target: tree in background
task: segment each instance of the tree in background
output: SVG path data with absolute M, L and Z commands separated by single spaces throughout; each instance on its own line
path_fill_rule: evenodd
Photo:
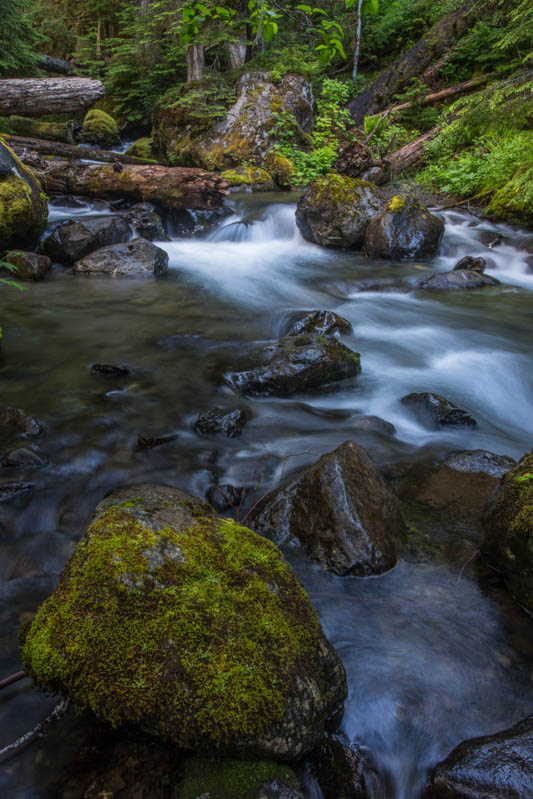
M 41 36 L 33 30 L 27 15 L 30 4 L 29 0 L 0 0 L 0 75 L 7 76 L 31 72 L 35 66 L 36 60 L 34 50 L 38 42 L 42 40 Z

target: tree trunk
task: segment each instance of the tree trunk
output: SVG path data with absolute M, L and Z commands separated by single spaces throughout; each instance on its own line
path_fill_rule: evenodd
M 378 78 L 364 91 L 347 105 L 352 118 L 357 125 L 362 124 L 365 116 L 373 114 L 389 104 L 394 94 L 411 79 L 418 76 L 432 63 L 446 52 L 463 34 L 468 27 L 479 18 L 480 10 L 477 3 L 470 2 L 460 9 L 445 16 L 438 22 L 411 48 L 380 74 Z
M 0 80 L 0 115 L 9 115 L 13 114 L 32 117 L 50 114 L 60 114 L 84 111 L 105 95 L 105 89 L 101 81 L 84 78 L 61 78 L 13 79 Z
M 405 110 L 416 105 L 421 106 L 433 105 L 448 99 L 465 94 L 479 87 L 484 84 L 493 77 L 495 73 L 491 73 L 486 75 L 476 77 L 457 85 L 427 95 L 421 99 L 407 102 L 394 106 L 380 113 L 384 115 Z
M 237 69 L 243 66 L 246 60 L 246 52 L 247 48 L 246 43 L 234 41 L 229 41 L 225 43 L 226 54 L 228 61 L 229 69 Z
M 203 75 L 205 60 L 203 45 L 189 44 L 187 51 L 187 61 L 188 69 L 187 82 L 202 80 Z
M 2 138 L 13 148 L 17 155 L 21 155 L 26 150 L 34 151 L 42 155 L 52 155 L 67 159 L 79 160 L 83 159 L 105 163 L 118 164 L 150 164 L 155 162 L 151 159 L 144 159 L 108 151 L 92 149 L 59 142 L 22 136 L 2 134 Z
M 51 193 L 72 194 L 102 198 L 127 198 L 136 201 L 152 202 L 170 209 L 185 208 L 195 210 L 220 209 L 228 192 L 228 183 L 218 174 L 195 168 L 167 167 L 159 165 L 114 165 L 84 164 L 80 162 L 56 161 L 48 161 L 40 168 L 34 168 L 34 172 L 40 179 L 46 192 Z
M 420 137 L 387 156 L 387 159 L 390 164 L 393 178 L 402 171 L 421 160 L 424 155 L 427 144 L 436 136 L 442 127 L 438 126 L 425 133 Z
M 357 15 L 356 38 L 352 75 L 353 82 L 356 83 L 357 79 L 360 49 L 361 35 L 361 27 L 362 5 L 362 0 L 358 0 Z
M 75 134 L 82 129 L 82 125 L 78 122 L 42 122 L 35 119 L 12 115 L 7 118 L 7 127 L 11 134 L 0 134 L 6 138 L 10 135 L 26 137 L 51 142 L 64 142 L 70 144 L 74 144 Z
M 69 75 L 73 73 L 75 68 L 71 62 L 56 58 L 43 54 L 38 54 L 37 57 L 38 58 L 37 65 L 39 68 L 45 71 L 56 73 L 63 75 Z

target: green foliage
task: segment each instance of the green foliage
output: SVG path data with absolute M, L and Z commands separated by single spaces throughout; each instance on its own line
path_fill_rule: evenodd
M 0 0 L 0 76 L 13 76 L 30 73 L 35 70 L 36 60 L 34 49 L 43 38 L 32 26 L 28 16 L 30 0 Z
M 22 291 L 26 290 L 25 287 L 20 284 L 16 281 L 8 278 L 4 278 L 0 277 L 0 283 L 11 287 L 16 288 Z M 0 261 L 0 270 L 7 270 L 11 272 L 17 272 L 17 267 L 9 263 L 4 261 Z M 0 329 L 0 339 L 1 337 L 1 327 Z
M 372 146 L 378 156 L 384 156 L 386 153 L 400 148 L 414 139 L 421 133 L 418 130 L 406 127 L 397 121 L 398 115 L 392 115 L 380 124 L 382 117 L 381 113 L 365 117 L 363 127 L 364 135 L 368 136 L 380 125 L 377 131 L 372 138 Z

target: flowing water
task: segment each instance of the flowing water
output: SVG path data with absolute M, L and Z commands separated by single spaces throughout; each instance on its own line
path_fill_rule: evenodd
M 528 234 L 508 227 L 491 225 L 465 213 L 448 212 L 441 255 L 428 263 L 371 262 L 359 254 L 329 251 L 304 242 L 294 225 L 294 198 L 288 195 L 232 196 L 232 214 L 208 235 L 160 243 L 170 256 L 170 274 L 159 280 L 86 279 L 58 266 L 49 279 L 22 292 L 2 290 L 3 361 L 0 367 L 3 405 L 20 406 L 43 421 L 46 428 L 39 442 L 50 463 L 38 471 L 3 469 L 3 480 L 27 480 L 33 487 L 0 507 L 0 678 L 18 669 L 17 628 L 49 593 L 99 499 L 113 487 L 126 482 L 163 482 L 203 496 L 217 484 L 260 484 L 260 493 L 351 437 L 364 445 L 382 467 L 412 458 L 419 449 L 436 453 L 479 448 L 518 457 L 533 446 L 532 302 L 533 275 L 520 248 Z M 349 695 L 341 730 L 367 750 L 379 774 L 383 799 L 417 799 L 428 769 L 463 739 L 504 728 L 533 712 L 533 685 L 530 664 L 531 623 L 477 568 L 460 574 L 458 564 L 446 559 L 406 558 L 381 578 L 339 578 L 325 573 L 291 547 L 286 553 L 309 592 L 326 631 L 348 669 Z M 355 332 L 343 340 L 361 353 L 363 373 L 356 379 L 325 390 L 284 399 L 247 400 L 235 396 L 223 380 L 224 373 L 249 364 L 254 349 L 279 335 L 296 309 L 332 309 L 350 320 Z M 1 765 L 0 795 L 25 799 L 56 797 L 52 788 L 83 738 L 84 721 L 68 717 L 51 733 Z M 501 285 L 480 291 L 449 293 L 419 292 L 412 284 L 429 269 L 449 270 L 465 254 L 484 256 Z M 437 391 L 474 414 L 479 428 L 431 432 L 419 425 L 398 401 L 411 391 Z M 22 681 L 0 695 L 0 748 L 36 724 L 54 703 Z M 202 437 L 192 429 L 198 412 L 213 406 L 245 408 L 250 421 L 238 439 Z M 109 213 L 108 205 L 75 201 L 51 207 L 50 222 Z M 127 364 L 131 374 L 121 379 L 97 378 L 88 371 L 95 360 Z M 362 432 L 354 424 L 361 415 L 376 415 L 394 424 L 396 433 Z M 148 452 L 136 448 L 138 434 L 174 433 L 174 441 Z

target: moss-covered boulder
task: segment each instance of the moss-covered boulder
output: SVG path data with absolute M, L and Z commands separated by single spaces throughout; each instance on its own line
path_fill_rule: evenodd
M 291 181 L 295 171 L 294 166 L 290 159 L 286 158 L 276 151 L 272 150 L 266 154 L 263 164 L 266 170 L 271 174 L 279 188 L 288 189 L 291 187 Z
M 93 108 L 87 112 L 83 121 L 81 135 L 78 137 L 83 141 L 100 145 L 103 147 L 110 147 L 120 144 L 120 137 L 117 123 L 114 118 L 104 111 L 99 109 Z
M 533 614 L 533 450 L 523 457 L 515 468 L 503 477 L 500 489 L 488 509 L 485 521 L 486 535 L 481 552 L 483 558 L 488 565 L 501 572 L 510 591 L 516 601 L 529 612 Z
M 152 138 L 148 137 L 141 137 L 132 143 L 126 150 L 126 154 L 131 156 L 148 160 L 155 160 L 152 148 Z
M 261 761 L 223 760 L 201 757 L 195 757 L 185 761 L 181 780 L 178 787 L 179 799 L 203 799 L 207 796 L 211 799 L 304 799 L 298 781 L 290 766 Z
M 533 224 L 533 166 L 519 170 L 515 176 L 492 196 L 491 200 L 484 212 L 486 216 L 495 219 L 502 219 L 508 221 L 530 226 Z
M 45 255 L 35 253 L 16 250 L 8 253 L 3 261 L 12 265 L 16 270 L 16 275 L 10 275 L 18 280 L 28 281 L 41 280 L 48 276 L 51 271 L 51 260 Z M 4 268 L 0 269 L 0 273 L 10 271 Z
M 234 169 L 223 171 L 221 176 L 229 182 L 230 190 L 239 191 L 272 191 L 275 187 L 274 181 L 269 173 L 265 170 L 259 167 L 250 166 L 246 167 L 241 166 Z
M 21 162 L 10 147 L 0 140 L 0 250 L 5 250 L 18 245 L 27 246 L 37 241 L 45 227 L 48 215 L 47 201 L 39 182 L 30 169 Z
M 384 208 L 369 223 L 365 231 L 363 249 L 368 256 L 398 260 L 414 258 L 431 257 L 437 254 L 440 241 L 444 232 L 444 223 L 442 219 L 430 213 L 413 196 L 396 195 L 389 200 Z
M 302 194 L 298 202 L 296 214 L 296 222 L 303 238 L 327 247 L 338 248 L 358 248 L 362 246 L 366 228 L 371 220 L 385 207 L 386 198 L 382 191 L 371 183 L 332 173 L 309 184 Z
M 162 486 L 143 485 L 116 490 L 98 505 L 93 521 L 61 575 L 57 590 L 40 608 L 30 626 L 21 633 L 21 655 L 26 671 L 41 688 L 70 695 L 78 707 L 90 709 L 100 718 L 114 725 L 129 721 L 182 747 L 285 760 L 296 758 L 311 749 L 322 736 L 326 719 L 341 710 L 347 689 L 343 666 L 324 636 L 306 593 L 274 544 L 230 520 L 218 518 L 208 506 L 178 490 Z

